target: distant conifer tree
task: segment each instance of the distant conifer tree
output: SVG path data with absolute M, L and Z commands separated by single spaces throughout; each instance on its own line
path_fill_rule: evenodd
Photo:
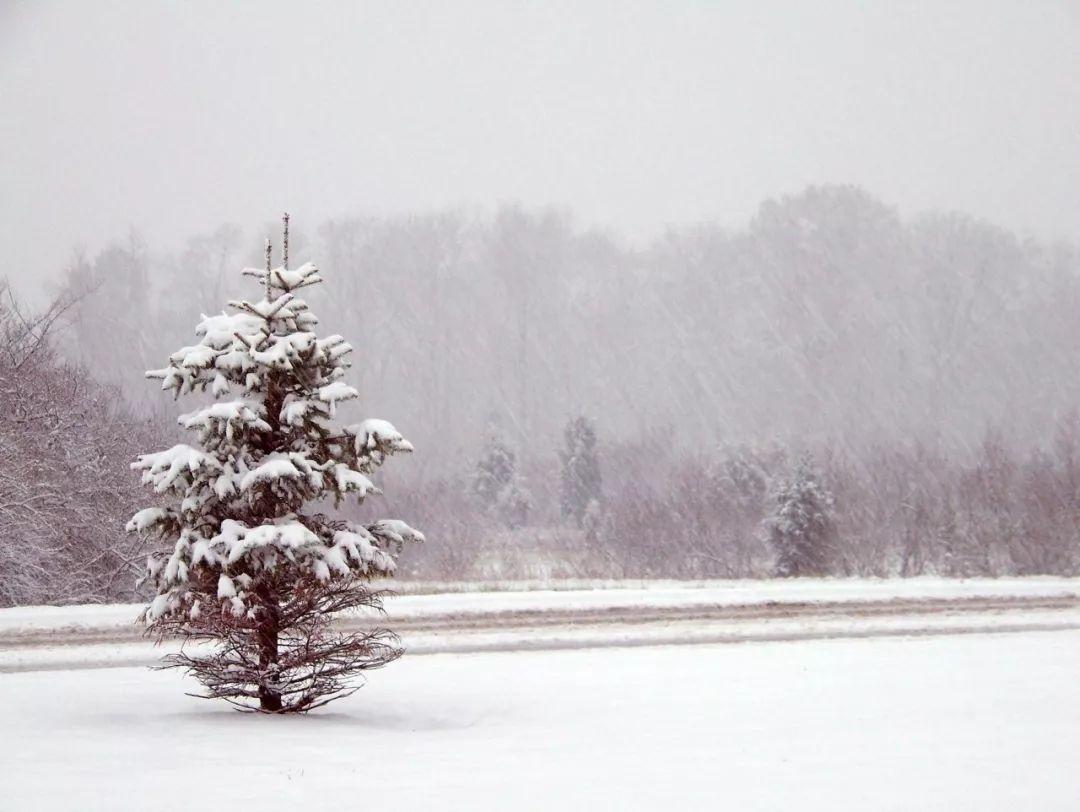
M 791 479 L 781 483 L 775 494 L 775 512 L 766 521 L 770 543 L 776 555 L 776 573 L 782 577 L 819 576 L 828 574 L 835 557 L 836 527 L 833 519 L 834 497 L 821 483 L 809 457 L 802 457 Z
M 560 504 L 563 517 L 574 521 L 578 527 L 583 527 L 586 517 L 590 510 L 595 511 L 602 498 L 601 488 L 602 484 L 600 467 L 597 455 L 597 437 L 592 422 L 586 417 L 580 416 L 569 421 L 564 430 L 564 448 L 560 450 L 561 472 Z
M 482 506 L 512 529 L 526 525 L 532 504 L 531 496 L 518 472 L 516 454 L 507 442 L 497 422 L 489 421 L 480 458 L 477 463 L 473 484 L 474 491 Z

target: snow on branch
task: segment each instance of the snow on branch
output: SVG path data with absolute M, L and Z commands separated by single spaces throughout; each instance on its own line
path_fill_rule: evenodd
M 281 267 L 272 269 L 270 273 L 270 288 L 286 292 L 291 292 L 302 288 L 321 283 L 323 281 L 315 264 L 308 261 L 296 270 L 287 270 Z M 265 286 L 267 273 L 265 269 L 246 268 L 241 272 L 247 276 L 255 277 Z
M 377 452 L 384 455 L 389 455 L 397 452 L 410 453 L 415 449 L 392 424 L 385 420 L 374 418 L 368 418 L 360 423 L 344 427 L 344 431 L 355 438 L 355 447 L 357 454 L 367 454 L 371 452 Z
M 210 455 L 185 444 L 179 444 L 162 452 L 140 455 L 136 462 L 132 463 L 131 469 L 144 471 L 142 481 L 146 484 L 151 484 L 157 492 L 162 493 L 171 489 L 183 491 L 194 482 L 196 476 L 201 472 L 219 470 L 221 464 Z

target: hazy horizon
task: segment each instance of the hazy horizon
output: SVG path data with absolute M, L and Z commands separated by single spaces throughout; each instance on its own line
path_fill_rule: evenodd
M 0 6 L 0 165 L 6 192 L 0 199 L 0 235 L 7 252 L 7 277 L 28 294 L 62 270 L 77 246 L 92 254 L 135 227 L 153 247 L 174 251 L 186 237 L 229 221 L 249 228 L 288 208 L 301 230 L 343 214 L 387 214 L 462 206 L 489 210 L 505 201 L 570 208 L 583 224 L 612 229 L 631 241 L 648 240 L 669 226 L 705 221 L 743 227 L 761 202 L 818 183 L 855 183 L 907 215 L 926 210 L 960 210 L 1040 240 L 1080 239 L 1080 106 L 1068 103 L 1071 82 L 1080 72 L 1080 14 L 1066 3 L 964 3 L 871 8 L 835 1 L 808 9 L 797 4 L 699 3 L 484 4 L 465 15 L 438 4 L 358 5 L 344 3 L 239 5 L 131 3 L 90 4 L 9 2 Z

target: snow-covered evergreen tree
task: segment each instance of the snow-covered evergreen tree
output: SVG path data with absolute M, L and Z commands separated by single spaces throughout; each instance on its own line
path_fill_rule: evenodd
M 569 421 L 564 430 L 564 448 L 560 450 L 561 472 L 560 504 L 563 517 L 574 521 L 579 527 L 583 527 L 586 515 L 591 509 L 595 512 L 601 500 L 601 474 L 597 452 L 597 439 L 594 426 L 587 417 L 580 416 Z
M 799 462 L 791 480 L 781 483 L 775 494 L 775 513 L 766 520 L 769 539 L 776 556 L 776 573 L 782 577 L 819 576 L 828 574 L 835 552 L 836 529 L 833 518 L 834 498 L 830 491 L 821 484 L 809 457 L 803 457 Z
M 403 545 L 424 537 L 400 520 L 382 520 L 365 526 L 326 515 L 320 502 L 332 496 L 335 506 L 350 495 L 360 500 L 379 492 L 368 477 L 390 455 L 413 448 L 389 422 L 373 419 L 338 428 L 333 421 L 338 404 L 359 396 L 343 379 L 352 347 L 338 334 L 320 338 L 313 332 L 317 320 L 297 292 L 323 281 L 315 265 L 308 263 L 293 271 L 288 268 L 288 216 L 282 267 L 271 269 L 269 242 L 266 269 L 245 269 L 262 284 L 262 297 L 230 302 L 231 313 L 203 317 L 196 330 L 199 341 L 172 354 L 167 367 L 146 373 L 176 395 L 209 392 L 215 401 L 179 418 L 181 425 L 197 434 L 197 446 L 180 444 L 161 452 L 141 455 L 132 467 L 172 505 L 144 509 L 131 518 L 129 532 L 157 532 L 172 546 L 148 560 L 148 575 L 158 592 L 143 616 L 153 632 L 207 642 L 205 652 L 170 655 L 165 666 L 186 668 L 202 681 L 208 695 L 267 712 L 304 711 L 356 690 L 350 681 L 362 670 L 386 664 L 401 654 L 390 631 L 341 634 L 330 625 L 333 613 L 356 608 L 381 608 L 378 594 L 367 589 L 368 579 L 390 575 Z
M 477 464 L 473 482 L 473 489 L 483 507 L 513 529 L 525 525 L 532 505 L 531 496 L 518 472 L 516 455 L 505 439 L 497 423 L 491 420 L 486 432 L 483 449 Z

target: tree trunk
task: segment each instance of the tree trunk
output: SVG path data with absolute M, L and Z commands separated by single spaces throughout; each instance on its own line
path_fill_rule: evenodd
M 260 710 L 264 712 L 279 712 L 283 709 L 281 695 L 277 687 L 278 639 L 280 624 L 280 613 L 277 597 L 273 589 L 268 586 L 257 589 L 261 602 L 257 632 L 260 671 L 264 680 L 259 689 Z

